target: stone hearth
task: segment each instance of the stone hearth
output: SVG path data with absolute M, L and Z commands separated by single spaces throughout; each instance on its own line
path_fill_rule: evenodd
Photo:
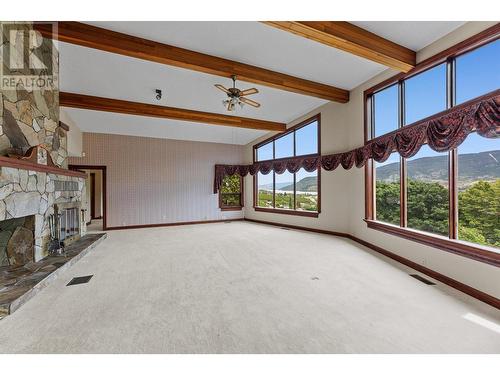
M 49 256 L 38 262 L 31 262 L 21 266 L 14 266 L 0 267 L 0 319 L 13 312 L 34 296 L 54 279 L 62 271 L 68 268 L 94 248 L 107 237 L 105 233 L 90 234 L 68 246 L 63 256 Z

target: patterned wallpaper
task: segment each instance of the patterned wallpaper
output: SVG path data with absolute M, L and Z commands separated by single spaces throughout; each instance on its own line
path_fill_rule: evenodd
M 244 146 L 199 142 L 91 133 L 83 133 L 83 151 L 86 157 L 69 157 L 69 164 L 92 165 L 107 165 L 107 226 L 121 226 L 208 220 L 218 220 L 243 217 L 242 211 L 220 211 L 218 207 L 218 196 L 213 193 L 214 164 L 219 163 L 241 163 L 244 159 Z

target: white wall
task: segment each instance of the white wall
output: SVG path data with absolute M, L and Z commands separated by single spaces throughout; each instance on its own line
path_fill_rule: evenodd
M 318 218 L 313 218 L 263 212 L 253 210 L 253 177 L 245 177 L 245 217 L 256 220 L 273 221 L 293 225 L 299 225 L 318 229 L 349 232 L 349 219 L 345 214 L 349 209 L 351 196 L 347 182 L 350 171 L 346 171 L 338 168 L 334 173 L 321 170 L 321 213 Z M 347 123 L 345 105 L 337 103 L 329 103 L 305 115 L 289 124 L 288 128 L 321 112 L 321 150 L 322 154 L 334 153 L 348 150 L 347 145 L 349 138 L 349 128 L 343 125 Z M 269 137 L 267 136 L 247 145 L 245 152 L 245 159 L 248 163 L 252 162 L 253 145 Z
M 75 157 L 69 158 L 69 163 L 77 165 L 103 165 L 107 167 L 106 176 L 107 226 L 116 227 L 198 221 L 236 219 L 243 218 L 243 211 L 223 211 L 219 209 L 218 195 L 213 194 L 214 164 L 238 164 L 243 162 L 244 146 L 236 145 L 117 135 L 111 134 L 83 133 L 83 149 L 86 156 L 79 158 Z
M 407 240 L 367 228 L 364 218 L 364 169 L 353 168 L 346 172 L 341 166 L 333 172 L 322 171 L 321 184 L 321 213 L 318 218 L 303 217 L 261 212 L 256 212 L 253 208 L 253 186 L 251 177 L 246 177 L 245 218 L 276 222 L 313 228 L 349 233 L 353 235 L 436 271 L 500 299 L 500 268 L 489 265 Z M 321 130 L 321 148 L 323 154 L 347 151 L 363 145 L 364 137 L 363 112 L 363 91 L 372 86 L 394 75 L 394 71 L 387 70 L 378 76 L 351 91 L 349 104 L 329 103 L 293 122 L 288 126 L 292 126 L 304 119 L 320 112 L 322 117 Z M 421 61 L 495 24 L 495 22 L 472 22 L 465 25 L 417 53 L 417 61 Z M 245 157 L 247 162 L 252 162 L 252 146 L 259 140 L 246 146 Z
M 68 125 L 70 129 L 67 133 L 67 148 L 68 156 L 79 157 L 82 155 L 82 147 L 83 143 L 82 136 L 82 132 L 73 120 L 62 107 L 60 110 L 60 121 Z

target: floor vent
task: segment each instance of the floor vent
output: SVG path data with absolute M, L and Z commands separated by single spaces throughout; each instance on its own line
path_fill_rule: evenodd
M 224 221 L 225 225 L 226 224 L 232 223 L 232 221 Z
M 290 228 L 284 227 L 280 227 L 280 229 L 285 230 L 290 230 Z
M 93 276 L 94 275 L 88 275 L 90 276 L 85 276 L 73 278 L 67 285 L 68 286 L 81 284 L 88 283 Z
M 428 285 L 436 285 L 435 283 L 419 275 L 415 274 L 410 274 L 410 276 Z

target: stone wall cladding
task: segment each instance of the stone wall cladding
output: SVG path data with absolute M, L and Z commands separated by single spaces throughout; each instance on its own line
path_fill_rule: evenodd
M 9 154 L 24 155 L 29 148 L 33 146 L 43 145 L 48 151 L 52 160 L 58 167 L 67 168 L 67 141 L 66 132 L 59 124 L 59 90 L 57 85 L 59 73 L 59 58 L 56 44 L 51 40 L 52 48 L 48 45 L 43 47 L 43 54 L 52 54 L 54 84 L 46 89 L 32 89 L 18 84 L 15 89 L 5 89 L 0 86 L 0 155 L 5 156 Z M 47 255 L 48 245 L 50 238 L 49 216 L 54 213 L 54 203 L 62 203 L 81 202 L 82 194 L 85 194 L 85 184 L 83 178 L 73 177 L 6 167 L 0 167 L 0 221 L 8 219 L 34 215 L 35 221 L 35 236 L 34 260 L 38 261 Z M 73 191 L 55 191 L 54 180 L 65 181 L 77 181 L 79 190 Z M 32 23 L 16 22 L 24 30 L 32 30 Z M 16 53 L 11 54 L 14 58 L 21 59 L 23 55 L 22 49 L 16 47 Z M 19 75 L 30 75 L 29 71 L 18 69 Z M 85 223 L 81 224 L 81 235 L 85 234 Z M 9 43 L 8 38 L 2 37 L 0 43 Z M 0 25 L 8 23 L 0 21 Z M 16 46 L 22 45 L 16 42 Z
M 18 84 L 15 90 L 0 89 L 0 155 L 6 155 L 10 153 L 23 154 L 32 146 L 43 145 L 48 149 L 55 164 L 61 167 L 67 167 L 67 142 L 66 131 L 59 126 L 59 92 L 56 79 L 51 89 L 34 90 Z M 58 54 L 55 46 L 48 52 L 53 54 L 53 63 L 54 75 L 58 76 L 59 69 Z M 31 23 L 18 23 L 28 30 L 32 28 Z M 24 53 L 20 52 L 14 56 L 22 57 Z M 1 38 L 4 43 L 6 38 Z
M 50 230 L 48 218 L 54 211 L 54 204 L 62 203 L 81 202 L 82 197 L 85 193 L 85 184 L 83 178 L 59 175 L 48 173 L 5 167 L 1 167 L 0 172 L 0 221 L 13 218 L 18 218 L 33 215 L 35 216 L 35 240 L 34 259 L 37 261 L 48 255 L 48 243 L 50 239 Z M 78 190 L 72 191 L 55 191 L 55 180 L 62 181 L 72 181 L 76 182 L 78 186 Z M 81 229 L 82 235 L 85 234 L 85 223 L 81 222 Z

